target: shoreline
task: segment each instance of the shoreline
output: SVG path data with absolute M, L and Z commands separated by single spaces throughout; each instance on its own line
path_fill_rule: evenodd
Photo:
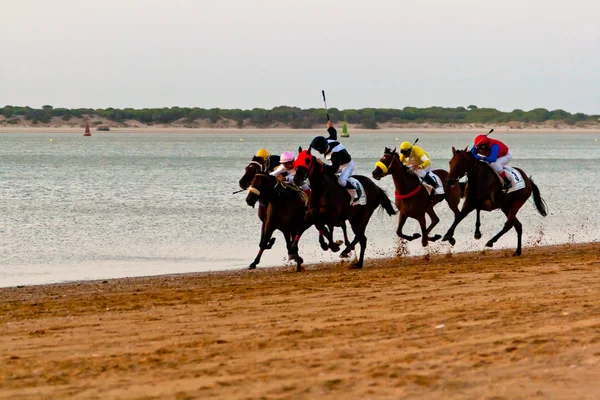
M 0 337 L 2 398 L 265 398 L 329 399 L 350 398 L 593 398 L 600 390 L 600 342 L 598 332 L 600 313 L 597 300 L 600 289 L 600 242 L 526 248 L 522 257 L 510 257 L 512 250 L 490 250 L 448 256 L 444 254 L 370 262 L 362 271 L 349 270 L 344 263 L 309 265 L 304 273 L 292 272 L 292 268 L 266 269 L 86 282 L 19 288 L 0 289 Z
M 176 273 L 167 273 L 155 275 L 143 275 L 127 277 L 84 280 L 76 280 L 50 283 L 18 285 L 14 286 L 0 286 L 0 295 L 4 290 L 31 288 L 48 289 L 69 286 L 92 285 L 106 282 L 111 283 L 145 281 L 171 279 L 201 279 L 205 277 L 213 279 L 227 279 L 239 276 L 243 274 L 264 273 L 273 274 L 295 272 L 295 263 L 291 265 L 280 265 L 259 267 L 253 271 L 246 268 Z M 462 259 L 479 258 L 483 255 L 490 256 L 511 256 L 515 249 L 509 248 L 507 249 L 489 249 L 430 255 L 410 255 L 398 257 L 364 258 L 365 266 L 363 270 L 369 268 L 369 264 L 374 265 L 384 265 L 401 260 L 404 266 L 413 264 L 432 263 L 446 259 Z M 576 248 L 584 248 L 597 245 L 600 250 L 600 243 L 596 241 L 591 242 L 551 244 L 523 247 L 523 257 L 527 251 L 546 251 L 550 252 Z M 307 270 L 302 273 L 308 273 L 322 269 L 329 269 L 348 266 L 352 264 L 355 260 L 351 258 L 333 262 L 307 263 L 302 266 Z
M 164 134 L 168 133 L 181 134 L 223 134 L 230 135 L 269 134 L 316 134 L 325 132 L 324 128 L 303 129 L 281 128 L 204 128 L 157 127 L 131 128 L 115 127 L 108 131 L 100 131 L 92 130 L 92 136 L 99 134 L 105 135 L 116 133 L 131 133 Z M 469 134 L 478 133 L 488 130 L 487 128 L 471 127 L 426 128 L 412 127 L 388 127 L 373 130 L 357 128 L 351 130 L 349 135 L 358 134 L 397 133 L 409 132 L 414 133 L 442 133 Z M 509 134 L 563 134 L 567 133 L 588 134 L 600 134 L 600 128 L 529 128 L 517 129 L 504 127 L 494 128 L 494 133 Z M 83 128 L 75 127 L 11 127 L 1 126 L 0 133 L 14 134 L 25 133 L 70 133 L 83 135 Z

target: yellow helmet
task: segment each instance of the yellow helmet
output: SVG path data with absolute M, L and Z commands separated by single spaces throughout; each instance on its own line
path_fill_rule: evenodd
M 412 147 L 411 143 L 410 143 L 406 141 L 402 143 L 401 143 L 399 148 L 400 148 L 401 151 L 405 151 L 411 149 Z
M 263 148 L 263 149 L 258 150 L 258 151 L 256 154 L 256 156 L 262 158 L 263 160 L 267 160 L 270 156 L 270 154 L 267 150 Z

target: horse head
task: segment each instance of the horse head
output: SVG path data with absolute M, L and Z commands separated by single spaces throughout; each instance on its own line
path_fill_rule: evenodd
M 452 148 L 453 155 L 449 163 L 450 165 L 450 170 L 448 174 L 447 182 L 450 187 L 454 185 L 458 180 L 469 172 L 476 164 L 476 160 L 468 149 L 468 145 L 464 150 L 458 150 L 453 147 Z
M 392 151 L 390 148 L 385 147 L 383 157 L 375 164 L 375 168 L 372 173 L 372 175 L 375 180 L 379 180 L 385 176 L 394 169 L 399 162 L 394 161 L 399 161 L 399 157 L 395 147 Z
M 301 185 L 305 181 L 307 177 L 311 177 L 313 172 L 315 169 L 315 165 L 318 164 L 318 160 L 311 153 L 311 149 L 303 150 L 299 146 L 299 153 L 294 162 L 294 167 L 296 171 L 294 178 L 294 183 L 297 185 Z
M 264 199 L 268 197 L 271 192 L 273 188 L 277 183 L 277 179 L 272 176 L 260 173 L 257 173 L 254 177 L 248 190 L 248 194 L 246 198 L 246 202 L 249 206 L 254 207 L 256 203 L 259 199 Z
M 242 190 L 247 190 L 254 178 L 257 174 L 265 172 L 265 168 L 264 161 L 261 157 L 254 156 L 249 164 L 246 166 L 244 175 L 242 177 L 239 181 L 239 185 Z

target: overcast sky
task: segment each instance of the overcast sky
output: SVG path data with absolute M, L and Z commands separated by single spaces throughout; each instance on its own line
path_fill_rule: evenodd
M 291 105 L 305 108 L 322 106 L 320 90 L 325 88 L 329 106 L 339 108 L 476 105 L 503 109 L 561 108 L 571 112 L 600 113 L 600 0 L 517 0 L 334 0 L 96 0 L 0 0 L 0 105 L 14 105 L 105 108 L 183 106 L 245 108 Z

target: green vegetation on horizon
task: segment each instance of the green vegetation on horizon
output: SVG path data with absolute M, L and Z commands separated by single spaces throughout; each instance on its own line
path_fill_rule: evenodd
M 33 124 L 50 122 L 52 117 L 59 117 L 67 123 L 72 117 L 98 116 L 119 123 L 129 120 L 136 120 L 148 125 L 176 123 L 192 125 L 196 120 L 207 120 L 214 124 L 222 120 L 235 120 L 238 127 L 251 126 L 266 128 L 278 123 L 288 125 L 292 128 L 307 129 L 322 125 L 326 118 L 326 111 L 320 108 L 302 109 L 296 107 L 280 106 L 270 110 L 258 108 L 250 110 L 213 108 L 209 109 L 180 107 L 143 109 L 123 108 L 92 109 L 82 108 L 75 109 L 57 108 L 47 105 L 40 109 L 8 105 L 0 108 L 0 112 L 6 119 L 3 123 L 13 124 L 19 122 L 17 117 L 22 116 Z M 534 124 L 549 121 L 563 122 L 569 125 L 591 122 L 597 123 L 600 115 L 588 115 L 581 113 L 572 114 L 561 109 L 551 111 L 541 108 L 525 111 L 517 109 L 510 112 L 504 112 L 491 108 L 481 108 L 471 105 L 466 108 L 462 107 L 451 108 L 437 107 L 420 108 L 410 107 L 399 109 L 370 108 L 341 110 L 334 108 L 328 110 L 333 123 L 344 121 L 352 124 L 356 124 L 368 129 L 377 129 L 378 124 L 385 123 L 403 124 L 408 123 L 476 124 L 502 124 L 511 122 L 530 123 Z

